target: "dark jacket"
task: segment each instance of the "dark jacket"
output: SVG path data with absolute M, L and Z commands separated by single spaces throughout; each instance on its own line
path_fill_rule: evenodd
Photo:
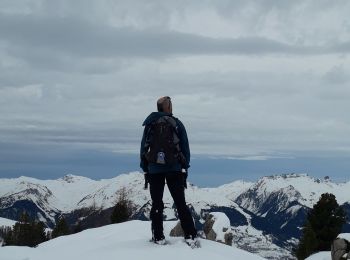
M 186 159 L 186 164 L 184 168 L 187 170 L 190 166 L 190 151 L 187 134 L 184 126 L 180 120 L 176 118 L 171 114 L 163 112 L 153 112 L 143 121 L 144 130 L 141 143 L 140 154 L 141 161 L 140 166 L 144 172 L 152 173 L 173 172 L 177 172 L 181 171 L 182 167 L 180 163 L 177 163 L 169 165 L 168 164 L 164 165 L 153 163 L 149 163 L 142 158 L 142 156 L 145 152 L 145 143 L 147 127 L 149 125 L 163 116 L 172 116 L 176 120 L 178 131 L 178 136 L 180 140 L 180 148 L 182 152 Z

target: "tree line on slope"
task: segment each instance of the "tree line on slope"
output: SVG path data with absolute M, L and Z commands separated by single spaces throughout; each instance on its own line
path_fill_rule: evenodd
M 70 227 L 63 215 L 58 220 L 53 230 L 51 231 L 46 231 L 45 224 L 41 221 L 37 221 L 30 219 L 28 213 L 24 211 L 19 220 L 13 227 L 0 227 L 0 237 L 4 238 L 2 246 L 8 246 L 13 245 L 35 247 L 41 243 L 57 237 L 76 233 L 82 231 L 82 229 L 79 223 Z M 135 205 L 128 199 L 128 195 L 126 189 L 121 189 L 117 194 L 116 202 L 110 217 L 110 223 L 121 223 L 130 220 L 135 211 Z

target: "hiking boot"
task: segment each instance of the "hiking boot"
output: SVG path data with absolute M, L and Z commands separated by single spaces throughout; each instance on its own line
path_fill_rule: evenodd
M 194 248 L 200 248 L 201 246 L 200 242 L 197 236 L 198 235 L 186 235 L 185 238 L 185 243 L 193 249 Z
M 156 244 L 161 245 L 166 245 L 167 243 L 167 241 L 166 241 L 164 236 L 161 236 L 156 238 L 154 237 L 153 236 L 151 241 Z

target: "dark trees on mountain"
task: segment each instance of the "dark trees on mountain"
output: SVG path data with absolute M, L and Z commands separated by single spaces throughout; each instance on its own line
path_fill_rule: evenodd
M 122 188 L 119 192 L 118 190 L 116 204 L 111 215 L 111 223 L 119 223 L 124 222 L 130 220 L 131 216 L 133 215 L 134 209 L 134 205 L 128 198 L 128 193 L 125 188 Z
M 346 221 L 346 216 L 344 210 L 338 204 L 334 195 L 329 193 L 321 194 L 320 200 L 314 205 L 312 210 L 308 214 L 306 221 L 303 228 L 303 233 L 298 247 L 296 251 L 296 255 L 298 259 L 304 259 L 310 255 L 316 252 L 323 251 L 330 251 L 332 242 L 337 236 L 341 231 L 343 225 Z
M 33 221 L 31 224 L 32 228 L 33 240 L 31 245 L 28 245 L 33 247 L 43 242 L 48 240 L 46 235 L 45 228 L 45 224 L 42 222 L 41 221 L 37 222 Z
M 51 238 L 55 238 L 61 236 L 67 235 L 70 234 L 69 227 L 64 217 L 60 217 L 60 219 L 58 221 L 51 234 Z
M 73 227 L 73 231 L 72 229 L 73 234 L 81 232 L 83 229 L 80 221 L 78 221 Z
M 5 242 L 7 240 L 9 241 L 11 239 L 12 233 L 12 228 L 7 226 L 4 226 L 0 227 L 0 246 L 2 245 L 6 245 Z
M 38 222 L 30 220 L 29 215 L 25 212 L 23 212 L 18 222 L 16 222 L 12 229 L 7 234 L 5 238 L 5 245 L 10 245 L 27 246 L 34 247 L 43 242 L 47 240 L 45 230 L 45 226 L 43 222 Z

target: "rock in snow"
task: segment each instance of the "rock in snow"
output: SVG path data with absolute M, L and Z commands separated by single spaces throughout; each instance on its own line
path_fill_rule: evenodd
M 170 236 L 175 237 L 184 237 L 184 232 L 181 226 L 181 222 L 179 220 L 173 229 L 172 227 L 172 230 L 170 232 Z
M 77 234 L 60 237 L 41 244 L 37 248 L 33 248 L 12 246 L 0 248 L 0 259 L 13 260 L 33 259 L 34 260 L 68 260 L 77 259 L 92 260 L 101 259 L 105 260 L 126 259 L 161 260 L 195 259 L 206 260 L 218 259 L 223 260 L 227 259 L 244 260 L 258 260 L 264 258 L 242 250 L 207 240 L 201 240 L 202 247 L 198 249 L 192 249 L 185 244 L 182 238 L 167 237 L 171 245 L 160 246 L 149 242 L 151 234 L 149 221 L 130 221 L 124 223 L 105 226 L 98 228 L 86 230 Z M 177 223 L 172 221 L 164 223 L 165 232 L 169 235 L 170 229 Z
M 232 240 L 233 236 L 232 232 L 229 218 L 224 213 L 220 212 L 212 212 L 210 213 L 209 213 L 205 222 L 204 225 L 203 229 L 207 239 L 224 243 L 228 245 L 232 245 Z

